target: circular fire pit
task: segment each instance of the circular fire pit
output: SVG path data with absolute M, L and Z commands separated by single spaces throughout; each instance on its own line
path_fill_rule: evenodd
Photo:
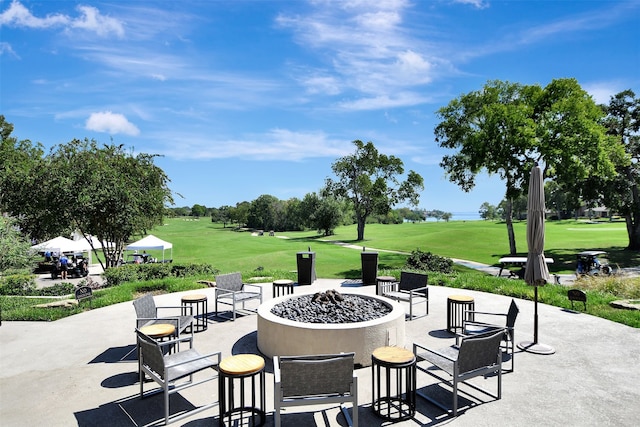
M 392 309 L 389 313 L 376 319 L 358 322 L 342 323 L 317 323 L 301 322 L 287 319 L 272 313 L 274 306 L 290 299 L 304 297 L 314 293 L 276 298 L 261 304 L 258 310 L 258 348 L 267 357 L 318 354 L 325 354 L 345 352 L 355 352 L 355 363 L 364 366 L 369 366 L 371 362 L 371 355 L 374 349 L 382 346 L 395 345 L 403 346 L 405 337 L 405 310 L 400 304 L 384 298 L 366 295 L 360 297 L 377 301 Z M 358 294 L 342 294 L 346 296 L 358 296 Z

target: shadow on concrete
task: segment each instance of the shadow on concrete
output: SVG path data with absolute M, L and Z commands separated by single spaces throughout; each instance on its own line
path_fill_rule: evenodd
M 152 426 L 164 424 L 164 406 L 162 393 L 140 399 L 138 395 L 131 396 L 112 402 L 101 405 L 99 407 L 74 413 L 77 423 L 79 427 L 98 426 Z M 189 402 L 178 393 L 170 395 L 170 416 L 174 416 L 197 408 Z M 211 418 L 209 416 L 208 425 L 212 425 Z
M 89 362 L 90 364 L 95 363 L 109 363 L 132 362 L 137 362 L 137 357 L 136 348 L 135 344 L 125 346 L 117 347 L 112 347 L 106 350 L 102 353 L 97 356 Z

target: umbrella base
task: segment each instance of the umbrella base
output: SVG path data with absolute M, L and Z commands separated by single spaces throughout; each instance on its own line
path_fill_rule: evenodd
M 524 341 L 517 344 L 518 348 L 522 350 L 527 352 L 536 354 L 547 355 L 554 354 L 556 350 L 552 347 L 544 344 L 537 343 L 530 341 Z

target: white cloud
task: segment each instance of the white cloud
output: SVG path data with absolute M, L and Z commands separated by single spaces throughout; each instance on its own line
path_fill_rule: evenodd
M 292 30 L 298 42 L 306 48 L 319 52 L 327 59 L 321 68 L 299 67 L 297 80 L 306 88 L 308 93 L 322 92 L 329 95 L 343 95 L 351 93 L 354 100 L 340 103 L 342 108 L 367 109 L 408 106 L 420 101 L 419 92 L 424 92 L 424 85 L 432 82 L 436 75 L 449 69 L 447 59 L 433 56 L 427 40 L 412 37 L 403 19 L 412 5 L 404 0 L 375 2 L 355 0 L 339 3 L 319 0 L 313 3 L 315 9 L 308 15 L 280 15 L 275 21 L 282 27 Z M 416 94 L 405 94 L 413 90 Z
M 428 98 L 417 93 L 406 92 L 389 95 L 381 95 L 373 97 L 364 97 L 354 100 L 343 101 L 339 103 L 339 107 L 346 110 L 365 111 L 409 106 L 422 104 L 432 101 Z
M 0 42 L 0 55 L 8 54 L 17 58 L 19 58 L 19 57 L 13 49 L 11 45 L 12 44 L 10 44 L 6 42 Z
M 101 36 L 107 36 L 112 33 L 119 37 L 123 37 L 125 33 L 122 23 L 118 20 L 101 14 L 97 8 L 89 6 L 83 6 L 81 5 L 76 8 L 80 11 L 81 16 L 72 20 L 71 25 L 74 28 L 79 28 L 94 32 Z
M 473 6 L 479 9 L 483 9 L 484 8 L 489 7 L 489 3 L 487 1 L 481 0 L 454 0 L 455 3 L 468 4 Z
M 71 17 L 60 13 L 54 14 L 50 14 L 43 18 L 34 16 L 27 8 L 18 1 L 14 0 L 6 10 L 0 14 L 0 25 L 11 25 L 17 27 L 21 27 L 41 29 L 56 27 L 61 27 L 68 31 L 73 28 L 77 28 L 93 32 L 101 36 L 107 36 L 113 33 L 119 37 L 123 37 L 125 32 L 123 25 L 119 20 L 101 14 L 97 8 L 90 6 L 86 6 L 80 5 L 76 7 L 81 16 L 75 17 Z
M 329 95 L 335 95 L 341 92 L 340 86 L 340 82 L 333 76 L 329 75 L 311 75 L 307 77 L 304 77 L 302 82 L 306 87 L 307 92 L 311 94 L 315 94 L 319 93 Z
M 113 113 L 110 111 L 106 111 L 104 112 L 92 113 L 85 123 L 85 129 L 100 132 L 106 132 L 112 135 L 121 133 L 123 134 L 135 136 L 140 133 L 139 129 L 127 119 L 123 114 Z
M 332 139 L 322 131 L 293 131 L 286 129 L 276 128 L 259 135 L 247 135 L 240 139 L 219 139 L 215 140 L 199 135 L 177 134 L 172 136 L 165 133 L 159 139 L 166 141 L 168 146 L 165 150 L 154 148 L 156 152 L 170 158 L 183 160 L 188 159 L 197 159 L 202 160 L 209 159 L 236 158 L 266 161 L 278 160 L 297 161 L 309 158 L 339 157 L 348 154 L 351 149 L 345 140 Z
M 47 15 L 45 18 L 39 18 L 32 15 L 30 11 L 18 1 L 14 0 L 6 11 L 0 14 L 0 25 L 12 25 L 20 27 L 35 28 L 46 28 L 56 26 L 66 25 L 70 22 L 70 17 L 60 14 Z
M 582 88 L 588 93 L 589 93 L 597 104 L 609 104 L 611 97 L 629 88 L 624 86 L 619 82 L 596 82 L 582 85 Z

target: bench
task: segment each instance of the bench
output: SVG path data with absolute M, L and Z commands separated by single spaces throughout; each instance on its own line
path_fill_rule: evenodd
M 509 277 L 519 276 L 518 274 L 510 270 L 509 267 L 512 266 L 520 267 L 522 269 L 526 269 L 527 257 L 511 257 L 503 257 L 499 259 L 501 266 L 497 277 L 501 277 L 504 269 L 506 269 L 509 273 Z M 555 259 L 551 258 L 545 258 L 545 262 L 548 264 L 553 264 Z

